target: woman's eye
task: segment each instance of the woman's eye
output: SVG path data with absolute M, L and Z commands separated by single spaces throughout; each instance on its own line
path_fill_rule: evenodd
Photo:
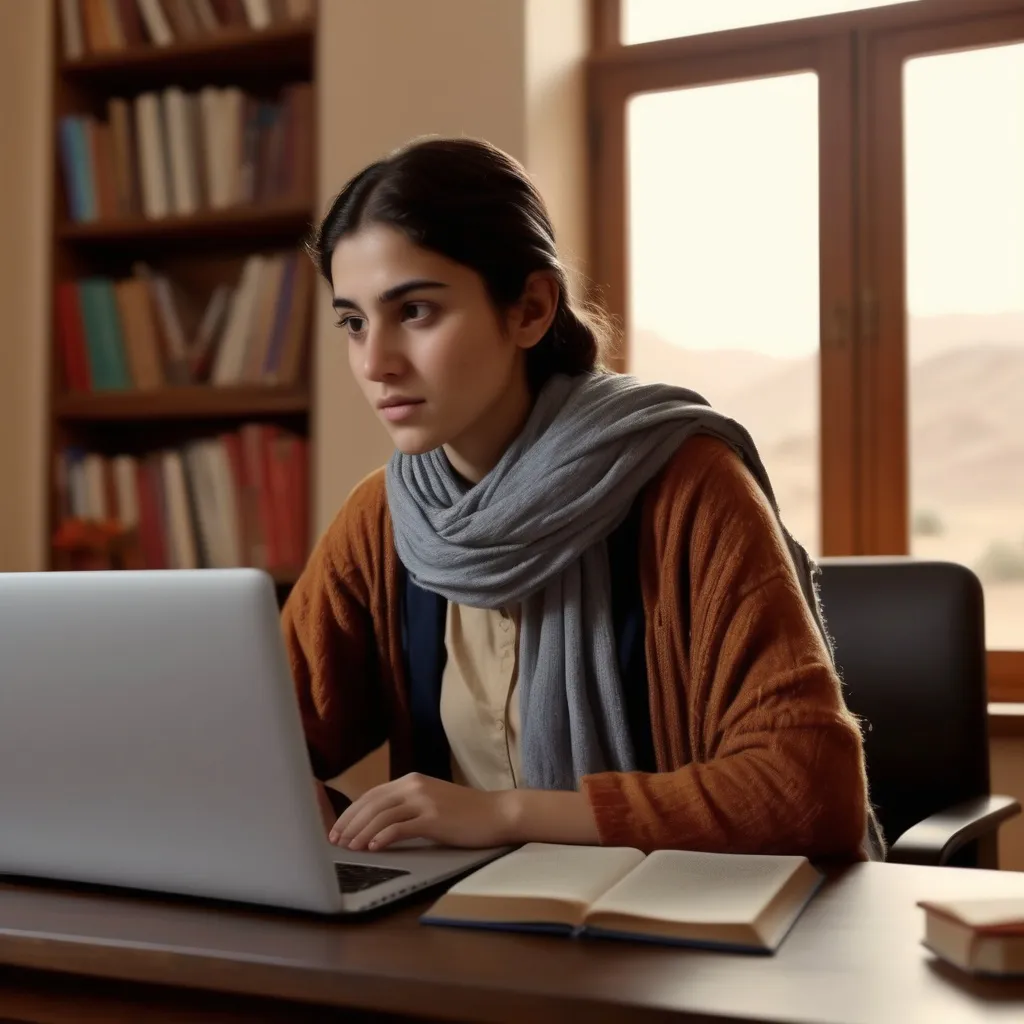
M 354 315 L 348 315 L 339 319 L 338 326 L 347 331 L 350 337 L 357 337 L 365 331 L 366 323 L 365 318 Z
M 432 307 L 430 303 L 424 302 L 409 302 L 404 305 L 403 310 L 403 320 L 420 321 L 426 319 L 432 311 Z

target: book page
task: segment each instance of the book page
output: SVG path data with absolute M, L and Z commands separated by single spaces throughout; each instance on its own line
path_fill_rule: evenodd
M 803 857 L 715 854 L 679 851 L 656 851 L 636 870 L 597 900 L 591 909 L 592 914 L 619 914 L 650 919 L 698 924 L 753 924 L 776 894 L 806 861 Z
M 449 894 L 467 897 L 550 899 L 588 905 L 644 860 L 644 855 L 639 851 L 631 849 L 531 843 L 481 868 L 449 889 Z

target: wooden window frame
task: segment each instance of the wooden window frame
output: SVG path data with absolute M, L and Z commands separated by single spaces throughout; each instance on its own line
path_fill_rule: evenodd
M 845 13 L 630 45 L 621 44 L 621 0 L 592 0 L 592 50 L 586 65 L 591 152 L 591 278 L 599 284 L 594 297 L 628 330 L 626 105 L 637 93 L 811 70 L 819 74 L 821 316 L 821 404 L 819 408 L 822 552 L 826 554 L 902 554 L 909 551 L 906 329 L 902 152 L 902 64 L 907 57 L 1024 40 L 1024 0 L 925 0 Z M 993 651 L 988 652 L 988 697 L 994 701 L 1024 702 L 1024 651 Z M 626 365 L 626 331 L 614 366 Z M 882 438 L 906 437 L 903 446 L 883 445 Z

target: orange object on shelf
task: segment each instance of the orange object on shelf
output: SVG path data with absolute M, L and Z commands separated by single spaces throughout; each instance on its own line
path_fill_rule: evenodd
M 74 518 L 62 521 L 53 537 L 54 568 L 58 570 L 84 570 L 135 569 L 143 567 L 140 549 L 136 530 L 124 528 L 121 523 L 115 520 L 96 521 Z

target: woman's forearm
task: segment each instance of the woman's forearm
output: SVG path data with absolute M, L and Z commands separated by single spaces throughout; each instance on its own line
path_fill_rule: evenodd
M 580 792 L 520 789 L 507 791 L 500 795 L 505 805 L 504 812 L 508 822 L 510 843 L 542 842 L 585 845 L 597 845 L 600 841 L 595 818 L 588 799 Z

